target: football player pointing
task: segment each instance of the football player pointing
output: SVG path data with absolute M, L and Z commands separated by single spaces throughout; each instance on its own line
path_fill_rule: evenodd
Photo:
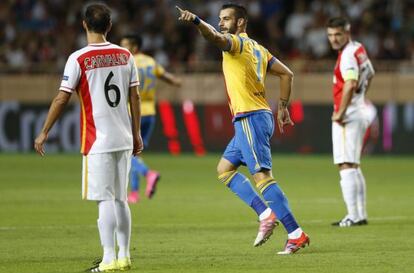
M 365 181 L 363 174 L 360 168 L 360 157 L 363 144 L 363 138 L 366 130 L 369 124 L 369 118 L 367 109 L 365 103 L 365 96 L 375 72 L 363 45 L 355 41 L 351 40 L 350 29 L 350 24 L 345 18 L 333 18 L 328 21 L 327 30 L 328 39 L 333 49 L 338 51 L 338 56 L 334 72 L 334 84 L 333 88 L 334 106 L 334 111 L 332 117 L 332 135 L 334 164 L 338 165 L 341 179 L 340 182 L 344 200 L 347 208 L 347 215 L 340 221 L 333 223 L 334 226 L 346 227 L 350 226 L 367 224 Z
M 265 98 L 264 81 L 265 83 L 266 72 L 280 77 L 280 97 L 278 109 L 278 123 L 281 133 L 285 125 L 293 125 L 287 108 L 292 86 L 293 74 L 283 63 L 278 60 L 265 48 L 249 37 L 246 32 L 247 22 L 247 13 L 245 7 L 234 4 L 222 5 L 219 17 L 220 32 L 189 11 L 177 7 L 179 14 L 179 20 L 195 25 L 205 39 L 218 47 L 223 53 L 223 70 L 235 132 L 234 136 L 228 145 L 217 167 L 219 180 L 225 185 L 257 213 L 260 223 L 258 234 L 253 246 L 258 246 L 264 243 L 271 236 L 276 225 L 276 216 L 288 232 L 288 239 L 284 249 L 278 254 L 292 254 L 309 243 L 309 238 L 298 225 L 289 207 L 287 199 L 272 174 L 272 162 L 270 146 L 270 139 L 273 135 L 274 127 L 273 115 Z M 237 171 L 239 165 L 246 165 L 252 175 L 257 188 L 261 191 L 266 203 L 261 199 L 250 183 L 247 177 Z

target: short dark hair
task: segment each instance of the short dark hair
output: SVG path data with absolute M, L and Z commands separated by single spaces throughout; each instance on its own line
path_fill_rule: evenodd
M 223 4 L 221 10 L 230 8 L 233 9 L 235 14 L 236 20 L 242 18 L 246 20 L 248 19 L 247 11 L 245 7 L 239 4 L 233 3 Z
M 143 43 L 143 41 L 142 37 L 138 34 L 127 34 L 123 36 L 122 39 L 126 39 L 128 40 L 134 45 L 138 47 L 138 49 L 140 49 Z
M 333 17 L 328 20 L 327 25 L 328 28 L 342 28 L 347 31 L 351 30 L 350 29 L 350 24 L 349 20 L 344 17 Z
M 110 26 L 111 22 L 111 12 L 107 5 L 99 3 L 95 3 L 87 6 L 84 15 L 84 21 L 85 21 L 89 31 L 102 34 L 105 34 L 108 30 Z

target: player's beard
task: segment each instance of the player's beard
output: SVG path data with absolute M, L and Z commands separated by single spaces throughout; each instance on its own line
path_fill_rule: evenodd
M 234 34 L 235 34 L 237 30 L 237 28 L 236 24 L 231 25 L 229 28 L 220 28 L 220 32 L 223 34 L 229 34 L 227 33 Z

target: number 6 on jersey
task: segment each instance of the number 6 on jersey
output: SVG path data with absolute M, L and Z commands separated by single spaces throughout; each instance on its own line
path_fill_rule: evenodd
M 114 75 L 112 71 L 111 71 L 105 81 L 104 89 L 105 95 L 106 100 L 110 107 L 115 107 L 119 105 L 121 95 L 120 90 L 118 86 L 114 84 L 110 84 L 110 81 Z M 114 96 L 112 96 L 111 97 L 110 93 L 115 95 L 114 101 L 110 98 Z M 110 92 L 110 90 L 112 90 L 115 92 Z

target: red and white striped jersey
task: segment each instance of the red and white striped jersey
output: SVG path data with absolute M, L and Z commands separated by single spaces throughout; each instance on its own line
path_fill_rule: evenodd
M 334 110 L 336 113 L 339 109 L 343 91 L 343 87 L 346 80 L 353 79 L 358 81 L 358 87 L 352 98 L 349 106 L 347 107 L 346 116 L 350 114 L 359 108 L 364 106 L 364 99 L 369 79 L 373 77 L 375 73 L 374 69 L 368 57 L 365 49 L 362 44 L 355 41 L 350 41 L 344 48 L 343 50 L 339 52 L 334 71 L 333 84 Z
M 81 132 L 81 151 L 84 155 L 102 153 L 132 149 L 133 147 L 132 128 L 128 110 L 129 88 L 135 86 L 139 85 L 138 77 L 132 54 L 127 50 L 116 45 L 106 42 L 107 43 L 91 44 L 71 54 L 67 61 L 65 68 L 60 90 L 71 93 L 77 91 L 81 106 L 81 116 L 80 120 Z

